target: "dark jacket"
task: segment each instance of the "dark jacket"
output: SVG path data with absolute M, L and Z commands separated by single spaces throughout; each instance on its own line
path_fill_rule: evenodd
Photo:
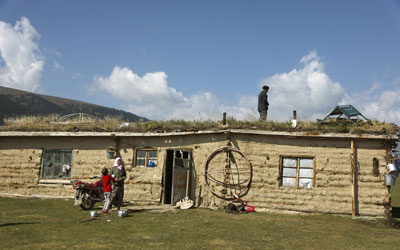
M 115 166 L 114 166 L 111 168 L 110 175 L 114 175 L 113 177 L 116 179 L 118 179 L 122 177 L 125 177 L 126 179 L 126 172 L 124 167 L 120 170 Z M 114 182 L 115 185 L 123 186 L 124 184 L 124 180 L 120 180 L 122 181 Z
M 263 91 L 261 91 L 258 96 L 258 109 L 259 113 L 261 111 L 267 111 L 268 109 L 269 104 L 267 99 L 268 99 L 267 93 Z

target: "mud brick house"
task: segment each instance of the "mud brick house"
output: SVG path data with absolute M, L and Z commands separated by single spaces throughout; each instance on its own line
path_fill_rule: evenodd
M 74 191 L 69 181 L 75 179 L 89 180 L 93 176 L 99 176 L 103 167 L 112 167 L 113 159 L 107 158 L 108 148 L 113 148 L 115 155 L 121 155 L 127 172 L 125 191 L 125 199 L 136 204 L 174 204 L 187 195 L 194 201 L 196 206 L 222 206 L 228 202 L 213 195 L 213 190 L 226 195 L 217 182 L 209 186 L 206 182 L 206 164 L 210 163 L 209 168 L 224 163 L 224 150 L 210 162 L 210 156 L 215 150 L 226 147 L 228 143 L 245 157 L 244 161 L 233 162 L 248 168 L 250 163 L 251 176 L 243 177 L 247 182 L 248 188 L 243 197 L 260 211 L 274 211 L 278 210 L 380 216 L 390 213 L 390 191 L 384 182 L 384 176 L 387 172 L 386 165 L 391 162 L 391 148 L 397 143 L 398 137 L 394 135 L 346 134 L 292 132 L 279 132 L 232 129 L 223 129 L 212 131 L 149 133 L 116 132 L 0 132 L 0 195 L 15 195 L 45 197 L 74 197 Z

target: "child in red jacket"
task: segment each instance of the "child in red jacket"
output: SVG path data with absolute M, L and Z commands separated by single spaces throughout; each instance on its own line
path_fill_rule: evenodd
M 105 201 L 102 212 L 105 213 L 107 213 L 110 208 L 112 199 L 112 181 L 116 181 L 115 180 L 112 176 L 107 173 L 109 173 L 107 168 L 103 168 L 102 173 L 102 179 L 104 190 L 103 189 L 104 193 Z

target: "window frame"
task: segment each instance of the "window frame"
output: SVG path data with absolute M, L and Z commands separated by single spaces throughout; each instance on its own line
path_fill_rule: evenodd
M 158 166 L 158 150 L 156 149 L 136 149 L 135 151 L 135 155 L 134 159 L 135 159 L 134 163 L 134 167 L 149 168 L 157 168 Z M 145 158 L 141 157 L 140 160 L 145 160 L 145 165 L 137 165 L 138 163 L 138 152 L 139 152 L 141 151 L 145 152 Z M 149 164 L 151 160 L 152 160 L 156 162 L 156 166 L 154 167 L 150 167 Z M 154 157 L 150 157 L 150 152 L 155 152 L 156 154 L 156 156 Z
M 39 179 L 42 180 L 70 180 L 72 177 L 72 171 L 73 153 L 73 149 L 43 149 L 42 152 L 41 156 L 40 169 L 40 174 Z M 44 157 L 46 157 L 46 154 L 51 154 L 51 158 L 55 166 L 59 166 L 58 167 L 59 170 L 61 167 L 60 173 L 54 173 L 54 169 L 52 175 L 50 175 L 44 176 L 45 172 L 44 170 L 45 166 L 44 167 L 45 162 Z M 58 153 L 66 153 L 68 157 L 66 158 L 68 159 L 62 159 L 65 161 L 56 162 L 55 158 L 57 158 L 56 154 Z M 65 177 L 63 174 L 63 165 L 66 165 L 67 163 L 70 167 L 68 174 Z
M 280 187 L 299 188 L 307 188 L 309 187 L 305 187 L 299 186 L 299 181 L 302 177 L 298 176 L 300 175 L 300 160 L 305 159 L 309 159 L 313 161 L 312 167 L 303 167 L 303 169 L 312 169 L 313 172 L 312 177 L 312 185 L 311 189 L 316 187 L 316 158 L 315 156 L 307 155 L 281 155 L 279 161 L 279 185 Z M 295 180 L 296 178 L 296 184 L 295 186 L 283 185 L 283 178 L 293 178 L 293 176 L 284 176 L 283 173 L 284 166 L 283 165 L 283 161 L 285 158 L 288 159 L 296 159 L 296 175 Z M 291 167 L 286 167 L 289 168 Z

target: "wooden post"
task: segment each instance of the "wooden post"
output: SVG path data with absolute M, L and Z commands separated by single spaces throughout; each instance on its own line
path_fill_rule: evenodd
M 297 114 L 296 110 L 293 110 L 293 119 L 296 120 L 297 118 Z
M 230 175 L 231 171 L 230 166 L 230 154 L 229 147 L 226 152 L 225 166 L 224 171 L 224 192 L 223 196 L 225 197 L 230 195 L 232 194 L 228 194 L 228 190 L 230 181 Z
M 224 125 L 226 125 L 226 112 L 223 112 L 223 116 L 222 123 Z
M 354 216 L 358 215 L 358 195 L 357 176 L 358 176 L 357 169 L 357 158 L 356 151 L 355 147 L 354 140 L 351 140 L 351 158 L 352 186 L 352 216 Z

